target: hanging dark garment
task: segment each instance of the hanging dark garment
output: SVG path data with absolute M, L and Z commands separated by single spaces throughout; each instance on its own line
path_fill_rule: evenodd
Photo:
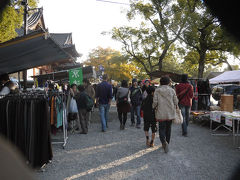
M 43 164 L 47 163 L 51 160 L 53 156 L 52 152 L 50 132 L 50 114 L 47 100 L 43 98 L 32 98 L 16 96 L 7 97 L 0 99 L 0 133 L 17 147 L 28 162 L 33 168 L 37 168 L 42 166 Z

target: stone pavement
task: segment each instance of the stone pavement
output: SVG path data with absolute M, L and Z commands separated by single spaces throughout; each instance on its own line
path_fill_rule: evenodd
M 180 125 L 173 124 L 172 129 L 172 136 L 170 144 L 170 150 L 168 154 L 164 153 L 161 147 L 158 135 L 156 139 L 154 148 L 146 148 L 145 143 L 145 138 L 143 129 L 137 129 L 130 126 L 130 120 L 128 119 L 125 131 L 119 131 L 119 123 L 115 109 L 111 109 L 111 122 L 109 122 L 109 127 L 106 133 L 100 132 L 101 128 L 99 123 L 93 123 L 90 125 L 89 134 L 85 135 L 75 134 L 70 134 L 65 150 L 59 145 L 53 145 L 53 151 L 54 157 L 52 162 L 46 165 L 43 172 L 36 172 L 37 179 L 42 180 L 75 180 L 80 179 L 95 180 L 109 180 L 107 179 L 125 180 L 129 179 L 138 180 L 224 180 L 229 177 L 240 159 L 240 150 L 235 149 L 232 144 L 232 137 L 212 136 L 208 127 L 201 127 L 195 124 L 190 124 L 189 129 L 189 137 L 185 137 L 181 136 L 181 130 Z M 98 116 L 97 110 L 93 116 L 95 122 Z

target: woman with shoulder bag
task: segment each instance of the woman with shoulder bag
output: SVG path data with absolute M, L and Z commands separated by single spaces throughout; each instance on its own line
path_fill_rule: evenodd
M 175 119 L 176 115 L 176 108 L 178 104 L 178 100 L 175 91 L 172 87 L 169 86 L 170 82 L 170 78 L 166 76 L 165 76 L 160 79 L 160 87 L 155 90 L 153 101 L 153 108 L 155 108 L 155 115 L 156 119 L 159 123 L 159 135 L 162 146 L 166 154 L 169 150 L 168 146 L 170 142 L 172 121 Z
M 120 120 L 120 130 L 124 130 L 125 128 L 125 124 L 127 120 L 127 113 L 130 112 L 130 105 L 128 101 L 129 92 L 128 83 L 126 80 L 124 80 L 121 82 L 121 86 L 118 90 L 116 96 L 117 107 L 119 122 Z

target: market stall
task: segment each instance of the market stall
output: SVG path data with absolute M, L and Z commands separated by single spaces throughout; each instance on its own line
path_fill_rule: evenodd
M 236 70 L 234 71 L 227 71 L 223 73 L 218 76 L 216 76 L 216 77 L 209 80 L 210 84 L 214 84 L 227 83 L 239 83 L 240 81 L 240 70 Z
M 49 105 L 50 94 L 43 91 L 28 91 L 7 95 L 0 97 L 0 109 L 2 118 L 0 118 L 0 133 L 17 147 L 21 151 L 29 165 L 35 168 L 41 167 L 52 159 L 51 123 L 50 125 L 51 115 Z M 1 44 L 0 45 L 0 75 L 7 73 L 7 74 L 21 71 L 40 66 L 49 64 L 67 59 L 72 58 L 69 54 L 62 49 L 54 40 L 50 38 L 48 33 L 42 30 L 41 30 L 30 33 L 25 36 L 19 37 Z M 58 118 L 53 122 L 64 128 L 64 121 L 65 117 L 64 110 L 63 99 L 59 100 Z M 64 96 L 54 94 L 54 97 L 58 96 L 62 97 Z

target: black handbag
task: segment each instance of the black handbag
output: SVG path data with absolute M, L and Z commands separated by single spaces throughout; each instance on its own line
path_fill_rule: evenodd
M 123 96 L 125 97 L 118 98 L 118 103 L 124 103 L 128 102 L 128 100 L 127 96 Z

